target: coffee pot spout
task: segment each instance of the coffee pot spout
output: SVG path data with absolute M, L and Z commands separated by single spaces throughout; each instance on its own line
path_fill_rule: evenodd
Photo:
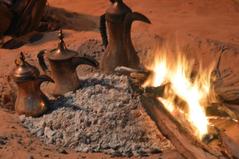
M 40 86 L 43 82 L 48 82 L 55 83 L 53 79 L 50 77 L 46 75 L 40 75 L 37 80 Z
M 74 69 L 75 69 L 80 65 L 85 65 L 83 64 L 87 65 L 97 68 L 98 68 L 99 64 L 96 60 L 90 57 L 86 57 L 87 56 L 83 57 L 74 57 L 72 60 L 72 64 Z
M 131 12 L 133 13 L 128 13 L 125 19 L 125 24 L 126 32 L 129 32 L 131 28 L 131 26 L 134 21 L 140 21 L 146 23 L 151 24 L 151 21 L 144 15 L 140 13 L 136 12 Z

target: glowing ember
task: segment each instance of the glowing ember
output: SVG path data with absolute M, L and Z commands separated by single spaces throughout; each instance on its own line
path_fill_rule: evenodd
M 153 72 L 152 76 L 144 83 L 143 87 L 151 86 L 156 87 L 160 86 L 166 83 L 170 83 L 168 87 L 166 87 L 163 97 L 158 98 L 164 105 L 169 112 L 175 116 L 176 112 L 182 112 L 186 119 L 190 124 L 193 131 L 198 138 L 202 139 L 202 137 L 208 133 L 208 120 L 205 111 L 206 104 L 210 101 L 207 100 L 212 97 L 213 93 L 210 89 L 210 79 L 212 71 L 211 67 L 210 69 L 204 70 L 200 68 L 197 73 L 194 77 L 192 77 L 193 71 L 193 62 L 188 60 L 181 54 L 179 54 L 172 60 L 167 56 L 166 52 L 163 52 L 163 55 L 160 51 L 160 56 L 156 57 L 154 63 L 147 68 Z M 178 99 L 184 102 L 188 110 L 183 109 L 178 101 Z

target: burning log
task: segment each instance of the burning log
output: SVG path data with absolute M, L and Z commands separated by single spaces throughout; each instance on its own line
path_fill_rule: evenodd
M 207 107 L 206 112 L 208 116 L 226 116 L 230 117 L 230 119 L 237 122 L 239 118 L 238 114 L 234 111 L 232 110 L 227 106 L 223 104 L 217 103 L 212 103 L 211 106 Z
M 146 110 L 158 127 L 163 134 L 164 135 L 172 142 L 180 154 L 186 158 L 194 158 L 198 159 L 207 158 L 207 159 L 223 157 L 223 154 L 214 150 L 208 146 L 202 143 L 197 140 L 190 134 L 178 123 L 177 123 L 172 115 L 168 113 L 162 105 L 162 104 L 157 101 L 156 99 L 149 97 L 143 96 L 142 98 L 142 102 Z

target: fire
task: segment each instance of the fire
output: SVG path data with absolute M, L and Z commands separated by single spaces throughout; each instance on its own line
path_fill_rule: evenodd
M 170 58 L 168 53 L 165 51 L 163 52 L 159 52 L 159 56 L 155 57 L 154 63 L 147 68 L 152 71 L 152 76 L 148 78 L 146 82 L 143 85 L 143 87 L 151 86 L 156 87 L 169 83 L 166 87 L 163 97 L 159 97 L 158 99 L 173 116 L 176 116 L 177 113 L 182 113 L 183 115 L 190 124 L 191 129 L 192 129 L 194 134 L 201 140 L 208 132 L 208 128 L 209 122 L 205 113 L 205 109 L 209 100 L 213 95 L 213 93 L 210 88 L 211 88 L 211 79 L 212 67 L 209 69 L 205 69 L 199 68 L 197 73 L 193 75 L 193 69 L 194 62 L 189 60 L 179 52 L 174 58 Z M 186 104 L 186 109 L 181 107 Z M 178 102 L 180 99 L 181 103 Z

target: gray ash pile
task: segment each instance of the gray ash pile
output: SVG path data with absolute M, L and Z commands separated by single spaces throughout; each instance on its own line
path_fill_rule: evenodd
M 62 147 L 74 149 L 80 152 L 102 152 L 116 156 L 130 156 L 134 155 L 141 156 L 147 155 L 173 149 L 173 147 L 170 142 L 161 134 L 153 122 L 143 109 L 140 100 L 140 96 L 135 94 L 131 88 L 129 79 L 126 76 L 106 75 L 95 74 L 94 76 L 82 82 L 81 88 L 75 92 L 71 92 L 56 100 L 52 106 L 52 111 L 45 115 L 39 118 L 34 118 L 22 116 L 20 118 L 24 126 L 29 129 L 30 132 L 43 140 L 47 144 L 53 144 Z

